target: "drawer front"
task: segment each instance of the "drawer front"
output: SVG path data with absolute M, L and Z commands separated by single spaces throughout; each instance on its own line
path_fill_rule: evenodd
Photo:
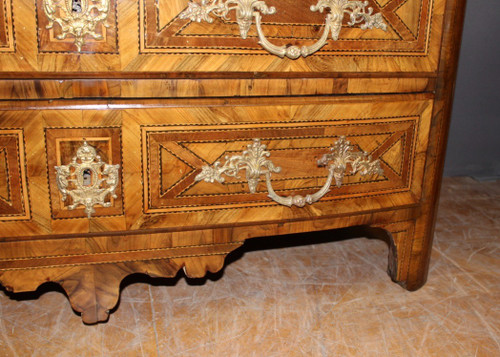
M 89 21 L 89 26 L 79 29 L 82 21 L 66 8 L 72 1 L 36 0 L 35 4 L 21 0 L 0 0 L 0 72 L 36 73 L 85 72 L 94 74 L 110 72 L 133 73 L 156 72 L 269 72 L 278 73 L 377 72 L 435 72 L 437 67 L 446 0 L 371 0 L 367 2 L 351 1 L 352 7 L 337 8 L 339 1 L 295 0 L 266 0 L 269 9 L 274 8 L 275 12 L 259 7 L 250 9 L 248 18 L 238 18 L 236 7 L 242 8 L 256 2 L 242 1 L 228 4 L 227 19 L 221 19 L 222 9 L 218 12 L 209 6 L 193 8 L 194 4 L 201 4 L 201 0 L 107 0 L 82 2 L 81 17 Z M 297 59 L 290 59 L 290 50 L 282 60 L 273 48 L 294 48 L 299 52 L 303 45 L 311 48 Z M 327 14 L 337 10 L 345 13 L 341 23 L 329 22 Z M 352 11 L 371 15 L 354 17 L 356 24 L 350 25 Z M 322 11 L 313 11 L 311 7 L 321 3 L 326 6 Z M 257 12 L 262 20 L 257 31 Z M 203 10 L 197 22 L 194 13 Z M 227 1 L 220 1 L 222 8 Z M 248 29 L 242 30 L 246 22 Z M 323 32 L 329 36 L 323 39 Z
M 192 126 L 187 132 L 183 126 L 142 127 L 143 141 L 143 152 L 147 152 L 143 173 L 146 173 L 145 201 L 147 213 L 162 213 L 269 206 L 275 205 L 269 198 L 263 174 L 255 193 L 250 193 L 245 169 L 241 169 L 238 177 L 225 176 L 224 184 L 194 180 L 202 167 L 218 162 L 225 163 L 227 157 L 239 155 L 250 147 L 256 137 L 269 153 L 268 160 L 281 169 L 279 173 L 272 173 L 273 188 L 286 196 L 291 193 L 305 195 L 317 191 L 327 179 L 328 171 L 324 166 L 318 166 L 317 161 L 344 135 L 353 146 L 353 152 L 368 152 L 374 159 L 380 161 L 384 174 L 366 178 L 359 174 L 350 174 L 348 169 L 341 186 L 333 189 L 322 201 L 326 202 L 361 196 L 379 195 L 383 193 L 404 191 L 410 188 L 411 165 L 419 117 L 403 117 L 388 121 L 387 118 L 375 118 L 369 123 L 325 121 L 310 121 L 306 123 L 254 124 L 244 124 L 213 126 Z
M 150 108 L 144 103 L 137 109 L 117 106 L 112 110 L 79 109 L 9 110 L 0 113 L 0 222 L 5 236 L 93 233 L 132 230 L 182 228 L 277 221 L 374 211 L 393 207 L 417 205 L 419 201 L 433 98 L 427 95 L 398 96 L 240 100 L 173 101 Z M 269 154 L 262 156 L 282 171 L 272 173 L 268 186 L 265 175 L 260 176 L 252 193 L 245 169 L 232 176 L 226 175 L 223 183 L 206 181 L 199 178 L 204 168 L 242 154 L 258 138 Z M 340 157 L 332 158 L 332 163 L 340 160 L 345 166 L 340 182 L 333 181 L 329 190 L 316 203 L 288 207 L 268 197 L 271 189 L 279 197 L 312 195 L 324 186 L 330 175 L 329 166 L 318 165 L 318 161 L 344 138 L 351 145 Z M 92 165 L 84 161 L 97 163 L 86 186 L 97 180 L 104 182 L 89 194 L 78 179 Z M 377 162 L 377 170 L 367 174 L 353 164 L 356 157 L 371 163 Z M 97 153 L 87 160 L 79 153 L 84 144 L 94 148 Z M 117 167 L 114 177 L 105 168 Z M 66 167 L 69 171 L 62 175 L 61 167 Z M 94 200 L 89 206 L 86 201 L 90 197 Z
M 68 174 L 57 177 L 56 167 L 69 167 L 77 156 L 78 150 L 85 141 L 94 148 L 103 164 L 94 166 L 89 179 L 94 182 L 109 178 L 109 174 L 102 172 L 105 163 L 122 166 L 121 117 L 119 112 L 72 110 L 38 110 L 36 105 L 29 110 L 10 110 L 0 111 L 0 224 L 2 237 L 62 234 L 114 231 L 122 231 L 126 229 L 124 214 L 121 173 L 119 171 L 114 195 L 105 192 L 110 182 L 102 182 L 95 196 L 105 196 L 101 204 L 97 198 L 96 204 L 91 206 L 94 211 L 89 220 L 84 202 L 89 196 L 79 191 L 76 183 L 85 171 L 70 168 Z M 68 184 L 66 188 L 73 194 L 64 194 L 59 186 L 64 182 Z M 83 162 L 78 158 L 75 163 L 80 164 Z M 69 209 L 72 204 L 76 204 L 75 209 Z
M 217 65 L 230 71 L 297 71 L 301 72 L 348 71 L 427 71 L 435 69 L 439 48 L 444 0 L 423 0 L 401 1 L 397 0 L 369 1 L 365 8 L 359 1 L 351 8 L 335 6 L 342 1 L 320 1 L 326 6 L 324 11 L 314 11 L 311 7 L 320 3 L 316 0 L 266 0 L 265 4 L 275 9 L 275 13 L 262 15 L 261 36 L 258 30 L 255 15 L 252 19 L 246 38 L 242 38 L 241 21 L 237 19 L 236 11 L 229 10 L 226 21 L 219 19 L 215 11 L 207 13 L 212 22 L 203 19 L 199 22 L 186 19 L 186 0 L 166 1 L 142 0 L 140 16 L 141 35 L 139 54 L 161 54 L 184 60 L 186 54 L 197 57 L 193 64 L 203 70 L 212 70 L 214 58 L 209 57 L 217 56 Z M 333 39 L 335 31 L 331 31 L 325 44 L 316 52 L 298 61 L 280 61 L 275 55 L 270 57 L 271 47 L 265 45 L 266 39 L 274 46 L 296 46 L 297 51 L 303 46 L 310 46 L 317 43 L 325 30 L 326 12 L 344 12 L 344 17 L 337 41 Z M 371 7 L 374 14 L 380 14 L 382 21 L 386 26 L 385 30 L 374 28 L 363 29 L 366 22 L 360 17 L 357 25 L 349 26 L 350 10 L 356 8 L 362 12 Z M 172 64 L 161 61 L 162 68 L 173 69 Z M 160 64 L 149 60 L 146 64 L 152 68 Z M 266 10 L 255 9 L 264 14 Z M 283 57 L 291 56 L 288 52 Z
M 246 105 L 209 107 L 158 109 L 146 111 L 128 110 L 124 111 L 124 136 L 135 135 L 135 141 L 142 149 L 141 172 L 134 173 L 135 187 L 144 184 L 142 196 L 143 208 L 133 220 L 132 229 L 157 228 L 165 224 L 183 225 L 187 222 L 193 225 L 224 224 L 308 218 L 316 216 L 347 214 L 419 203 L 432 104 L 431 99 L 389 101 L 381 96 L 368 99 L 351 98 L 334 100 L 302 99 L 302 104 Z M 318 162 L 342 136 L 351 143 L 351 154 L 366 152 L 371 162 L 377 161 L 383 173 L 363 175 L 360 169 L 354 174 L 352 162 L 344 156 L 346 167 L 345 174 L 338 187 L 333 181 L 328 193 L 317 202 L 303 207 L 288 207 L 278 203 L 269 197 L 270 191 L 264 174 L 260 175 L 254 192 L 249 188 L 248 172 L 243 167 L 237 174 L 221 175 L 225 182 L 208 182 L 200 178 L 203 167 L 223 166 L 231 157 L 240 156 L 259 138 L 269 155 L 260 157 L 282 170 L 272 173 L 270 180 L 272 189 L 280 197 L 311 195 L 320 190 L 328 179 L 329 171 L 327 167 L 319 166 Z M 239 161 L 241 167 L 253 164 Z

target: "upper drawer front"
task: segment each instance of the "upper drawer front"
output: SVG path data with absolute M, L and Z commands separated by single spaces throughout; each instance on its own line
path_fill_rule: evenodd
M 24 0 L 0 0 L 0 72 L 90 72 L 95 74 L 109 72 L 137 73 L 152 72 L 301 72 L 435 72 L 437 68 L 445 0 L 369 0 L 366 7 L 363 1 L 315 0 L 217 1 L 206 1 L 207 6 L 199 6 L 203 0 L 96 0 L 82 1 L 80 13 L 67 10 L 72 1 L 54 0 L 36 0 L 36 6 Z M 333 11 L 343 13 L 342 21 L 338 23 L 329 14 Z M 237 16 L 238 10 L 248 10 L 249 17 Z M 370 14 L 369 8 L 373 9 L 371 15 L 354 15 L 355 24 L 351 25 L 351 14 Z M 324 5 L 322 12 L 313 8 L 316 4 Z M 295 53 L 300 59 L 288 59 Z
M 327 98 L 315 98 L 177 101 L 160 105 L 152 101 L 143 103 L 142 108 L 132 109 L 115 104 L 116 108 L 55 109 L 0 110 L 0 224 L 3 236 L 22 236 L 190 227 L 263 222 L 377 211 L 386 208 L 419 204 L 433 99 L 430 95 L 401 95 Z M 325 154 L 332 154 L 328 163 L 336 165 L 332 182 L 314 204 L 288 207 L 272 199 L 279 197 L 312 195 L 320 190 L 330 176 L 329 166 L 317 165 Z M 229 170 L 220 173 L 226 182 L 207 182 L 196 177 L 209 167 L 221 167 L 232 157 L 246 157 L 239 161 L 239 173 Z M 253 192 L 245 166 L 261 169 Z M 243 154 L 259 138 L 267 153 Z M 332 152 L 331 147 L 342 142 L 344 136 L 351 144 Z M 267 184 L 265 170 L 280 167 L 281 171 L 272 173 Z M 255 161 L 244 161 L 253 154 Z M 84 142 L 97 151 L 88 150 Z

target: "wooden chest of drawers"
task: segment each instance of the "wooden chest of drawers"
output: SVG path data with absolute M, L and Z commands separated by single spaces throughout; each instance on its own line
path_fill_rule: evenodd
M 359 1 L 337 0 L 265 0 L 67 0 L 0 0 L 0 273 L 0 281 L 9 291 L 32 291 L 46 281 L 58 282 L 66 291 L 72 305 L 86 323 L 105 321 L 118 300 L 121 280 L 131 273 L 171 278 L 182 268 L 190 278 L 221 270 L 225 256 L 249 238 L 359 226 L 376 235 L 384 231 L 389 243 L 389 276 L 408 290 L 419 289 L 426 279 L 451 103 L 464 7 L 464 0 L 381 0 Z

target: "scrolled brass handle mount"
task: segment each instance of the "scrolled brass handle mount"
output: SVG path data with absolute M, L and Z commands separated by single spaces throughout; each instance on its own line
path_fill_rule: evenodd
M 331 184 L 334 180 L 337 187 L 341 187 L 348 165 L 350 165 L 352 175 L 358 172 L 362 175 L 382 175 L 383 171 L 380 166 L 379 160 L 373 160 L 369 153 L 356 151 L 349 141 L 342 135 L 330 149 L 330 153 L 325 154 L 317 161 L 318 166 L 326 166 L 329 172 L 326 182 L 317 192 L 303 196 L 299 195 L 293 196 L 280 196 L 273 190 L 271 179 L 272 173 L 279 173 L 282 168 L 275 166 L 269 158 L 271 153 L 266 150 L 266 145 L 262 144 L 260 139 L 254 139 L 252 144 L 248 145 L 246 150 L 240 155 L 226 156 L 224 165 L 219 160 L 211 166 L 207 165 L 202 167 L 202 171 L 195 177 L 195 181 L 203 181 L 211 183 L 216 181 L 220 183 L 226 182 L 224 176 L 239 178 L 239 172 L 244 169 L 251 194 L 255 193 L 261 176 L 264 175 L 269 198 L 281 205 L 303 207 L 307 204 L 311 204 L 318 201 L 330 191 Z
M 387 27 L 380 13 L 373 14 L 373 8 L 368 7 L 368 1 L 346 0 L 318 0 L 318 4 L 310 6 L 310 10 L 314 12 L 318 11 L 322 13 L 326 8 L 331 9 L 325 19 L 325 28 L 321 37 L 314 44 L 307 46 L 279 46 L 270 42 L 263 33 L 261 15 L 271 15 L 276 13 L 276 8 L 267 6 L 263 0 L 203 0 L 199 3 L 191 0 L 188 4 L 187 9 L 180 14 L 180 18 L 199 22 L 203 21 L 211 23 L 215 20 L 211 15 L 228 20 L 228 13 L 233 10 L 236 12 L 236 18 L 242 39 L 246 39 L 254 18 L 260 45 L 269 52 L 280 57 L 287 57 L 291 59 L 296 59 L 300 57 L 306 57 L 316 52 L 327 44 L 328 36 L 331 32 L 332 40 L 337 41 L 342 25 L 344 14 L 348 14 L 350 18 L 349 27 L 361 22 L 361 30 L 377 28 L 385 31 Z

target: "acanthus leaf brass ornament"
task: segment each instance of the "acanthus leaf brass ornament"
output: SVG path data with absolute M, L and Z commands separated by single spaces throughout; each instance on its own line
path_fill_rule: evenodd
M 345 136 L 341 136 L 330 149 L 331 153 L 324 154 L 318 162 L 318 166 L 328 166 L 328 169 L 333 172 L 333 177 L 335 180 L 336 186 L 340 188 L 343 182 L 348 163 L 351 167 L 351 173 L 354 174 L 358 172 L 362 175 L 382 175 L 383 171 L 380 166 L 380 160 L 372 160 L 372 157 L 366 152 L 353 151 L 354 147 L 351 145 L 350 141 L 346 140 Z
M 69 195 L 73 203 L 66 207 L 71 211 L 81 205 L 85 206 L 85 212 L 89 219 L 95 211 L 94 206 L 99 205 L 106 207 L 111 207 L 111 201 L 106 201 L 107 197 L 117 198 L 115 191 L 119 182 L 118 178 L 120 165 L 111 165 L 102 161 L 95 148 L 84 141 L 82 145 L 77 151 L 76 156 L 73 157 L 71 163 L 67 165 L 55 166 L 57 186 L 62 195 L 62 200 L 65 201 Z
M 247 145 L 247 149 L 241 155 L 225 156 L 226 161 L 223 165 L 218 161 L 211 166 L 207 165 L 202 167 L 202 172 L 195 177 L 195 181 L 216 182 L 222 183 L 226 180 L 222 175 L 238 178 L 239 170 L 245 170 L 250 192 L 255 193 L 261 175 L 265 175 L 265 179 L 269 198 L 278 203 L 289 207 L 293 206 L 304 207 L 306 203 L 311 204 L 318 201 L 330 191 L 331 184 L 335 179 L 336 186 L 341 187 L 348 165 L 350 165 L 352 175 L 358 172 L 362 175 L 384 175 L 379 160 L 373 160 L 367 152 L 355 152 L 353 145 L 342 135 L 330 149 L 331 153 L 324 154 L 321 159 L 317 161 L 318 166 L 327 166 L 329 173 L 325 184 L 314 194 L 290 196 L 280 196 L 272 189 L 271 174 L 280 172 L 282 168 L 275 166 L 269 158 L 270 152 L 266 150 L 266 145 L 262 144 L 260 139 L 254 139 L 252 144 Z
M 261 14 L 268 15 L 276 13 L 276 8 L 268 7 L 264 1 L 258 0 L 202 0 L 201 3 L 190 1 L 186 10 L 180 14 L 180 18 L 199 22 L 204 21 L 210 23 L 214 20 L 212 15 L 229 21 L 228 15 L 233 9 L 236 13 L 236 19 L 239 26 L 241 38 L 246 39 L 254 17 L 260 45 L 269 52 L 280 57 L 287 57 L 291 59 L 296 59 L 300 57 L 306 57 L 316 52 L 327 44 L 328 37 L 330 33 L 333 40 L 337 41 L 342 25 L 344 14 L 348 14 L 350 18 L 348 25 L 352 26 L 359 23 L 362 30 L 377 28 L 386 31 L 387 27 L 380 13 L 373 14 L 373 8 L 368 7 L 368 1 L 343 0 L 319 0 L 317 4 L 310 7 L 310 11 L 323 13 L 327 7 L 331 11 L 326 15 L 324 32 L 317 42 L 308 46 L 279 46 L 272 43 L 266 38 L 262 30 L 261 21 Z
M 45 28 L 52 29 L 55 22 L 60 26 L 62 33 L 56 36 L 57 39 L 64 40 L 69 34 L 75 38 L 75 43 L 79 53 L 85 43 L 85 37 L 88 36 L 97 40 L 102 40 L 104 37 L 96 32 L 96 27 L 100 24 L 107 28 L 110 26 L 106 21 L 110 10 L 110 0 L 79 0 L 78 3 L 74 0 L 43 0 L 43 9 L 50 23 Z

